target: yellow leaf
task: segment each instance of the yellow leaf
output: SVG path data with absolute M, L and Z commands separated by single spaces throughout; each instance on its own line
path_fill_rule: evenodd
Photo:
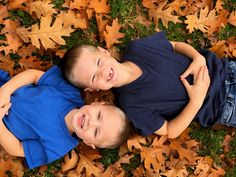
M 42 16 L 46 16 L 48 14 L 52 15 L 52 14 L 56 12 L 56 10 L 52 7 L 55 5 L 51 4 L 51 1 L 49 0 L 45 1 L 36 1 L 32 2 L 28 5 L 30 14 L 32 14 L 34 11 L 36 15 L 39 19 Z

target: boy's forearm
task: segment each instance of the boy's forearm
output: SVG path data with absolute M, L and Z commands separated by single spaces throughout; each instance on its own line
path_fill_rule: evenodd
M 42 75 L 44 72 L 42 71 L 31 69 L 24 71 L 20 73 L 15 76 L 1 87 L 1 89 L 2 89 L 8 93 L 11 94 L 17 89 L 21 87 L 29 84 L 33 84 L 37 83 L 39 79 Z
M 0 122 L 0 144 L 4 149 L 7 153 L 14 156 L 22 157 L 26 156 L 24 154 L 23 146 L 21 142 L 7 129 L 2 120 Z
M 190 45 L 186 43 L 182 42 L 171 42 L 172 46 L 173 45 L 175 52 L 182 54 L 188 57 L 189 58 L 194 60 L 195 58 L 202 57 L 202 55 L 194 48 Z
M 192 102 L 189 102 L 178 116 L 173 119 L 172 120 L 168 122 L 167 127 L 167 133 L 169 138 L 175 138 L 179 136 L 189 125 L 196 115 L 199 110 L 201 106 L 201 105 L 192 104 Z

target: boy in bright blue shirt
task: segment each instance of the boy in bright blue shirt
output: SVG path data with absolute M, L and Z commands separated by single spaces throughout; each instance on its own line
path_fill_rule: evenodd
M 94 103 L 90 105 L 85 105 L 81 97 L 80 92 L 77 88 L 67 82 L 64 78 L 58 66 L 54 66 L 46 72 L 31 69 L 23 72 L 17 75 L 10 80 L 9 75 L 4 71 L 0 69 L 0 83 L 2 86 L 0 89 L 0 112 L 3 113 L 10 107 L 7 115 L 2 115 L 2 121 L 0 121 L 0 145 L 10 154 L 16 156 L 25 157 L 28 167 L 32 168 L 47 164 L 62 157 L 72 149 L 79 143 L 78 137 L 83 140 L 86 144 L 95 148 L 95 146 L 103 148 L 113 148 L 118 146 L 124 139 L 127 129 L 125 116 L 121 110 L 113 106 L 102 103 Z

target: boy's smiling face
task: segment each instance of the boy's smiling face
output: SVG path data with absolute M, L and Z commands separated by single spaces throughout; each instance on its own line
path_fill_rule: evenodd
M 99 47 L 97 51 L 90 51 L 86 49 L 82 52 L 80 57 L 73 68 L 72 76 L 74 81 L 77 81 L 83 85 L 87 88 L 89 88 L 93 90 L 107 90 L 113 87 L 116 87 L 119 83 L 120 73 L 120 64 L 117 60 L 110 56 L 109 52 L 104 49 L 100 48 Z
M 117 137 L 122 129 L 124 125 L 125 120 L 121 113 L 112 106 L 101 103 L 94 103 L 90 105 L 86 105 L 77 110 L 77 111 L 73 116 L 71 120 L 71 125 L 72 123 L 73 130 L 77 135 L 80 138 L 88 145 L 94 148 L 96 147 L 100 147 L 102 148 L 107 146 L 107 144 L 112 144 L 112 142 L 116 141 Z

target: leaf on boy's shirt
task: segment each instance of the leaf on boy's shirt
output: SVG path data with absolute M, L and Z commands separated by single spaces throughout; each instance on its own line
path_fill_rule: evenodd
M 73 149 L 70 153 L 70 156 L 68 153 L 65 157 L 64 155 L 64 161 L 61 165 L 61 170 L 64 172 L 69 170 L 75 167 L 76 167 L 79 157 L 76 151 L 74 150 Z
M 166 7 L 166 2 L 161 2 L 163 3 L 157 4 L 159 5 L 154 8 L 150 9 L 148 12 L 149 17 L 153 20 L 156 25 L 158 25 L 158 23 L 159 19 L 160 19 L 165 27 L 168 28 L 168 24 L 170 21 L 174 23 L 178 23 L 182 22 L 178 19 L 178 16 L 172 14 L 172 9 L 168 7 Z
M 95 9 L 93 10 L 97 13 L 103 13 L 108 14 L 110 11 L 110 6 L 108 2 L 106 1 L 108 0 L 90 0 L 89 4 L 89 8 Z
M 122 25 L 118 23 L 118 19 L 116 17 L 115 21 L 114 19 L 111 26 L 107 25 L 106 26 L 106 31 L 104 31 L 105 40 L 106 44 L 106 46 L 108 49 L 112 47 L 114 44 L 118 44 L 122 42 L 119 39 L 124 37 L 125 35 L 125 34 L 118 31 L 121 29 Z
M 66 28 L 62 26 L 62 20 L 56 18 L 55 22 L 51 25 L 52 18 L 50 14 L 48 14 L 44 17 L 41 17 L 40 21 L 40 25 L 36 24 L 31 26 L 31 31 L 28 30 L 30 29 L 23 28 L 19 28 L 17 29 L 17 33 L 24 41 L 25 42 L 29 42 L 30 38 L 31 42 L 35 47 L 40 48 L 42 44 L 45 49 L 51 48 L 55 48 L 57 44 L 58 45 L 65 45 L 65 42 L 62 36 L 70 36 L 70 33 L 76 30 L 69 27 Z
M 37 18 L 41 19 L 41 16 L 45 16 L 44 17 L 49 14 L 52 15 L 54 13 L 56 13 L 56 9 L 53 8 L 54 5 L 52 4 L 51 0 L 48 0 L 44 1 L 35 1 L 28 4 L 29 11 L 32 16 L 33 12 L 36 14 Z
M 89 176 L 94 175 L 96 177 L 100 177 L 101 173 L 101 171 L 98 167 L 94 165 L 93 161 L 89 160 L 88 158 L 81 154 L 79 154 L 80 159 L 79 160 L 78 165 L 76 169 L 76 172 L 79 174 L 84 171 L 83 170 L 84 168 L 86 172 L 86 176 Z

